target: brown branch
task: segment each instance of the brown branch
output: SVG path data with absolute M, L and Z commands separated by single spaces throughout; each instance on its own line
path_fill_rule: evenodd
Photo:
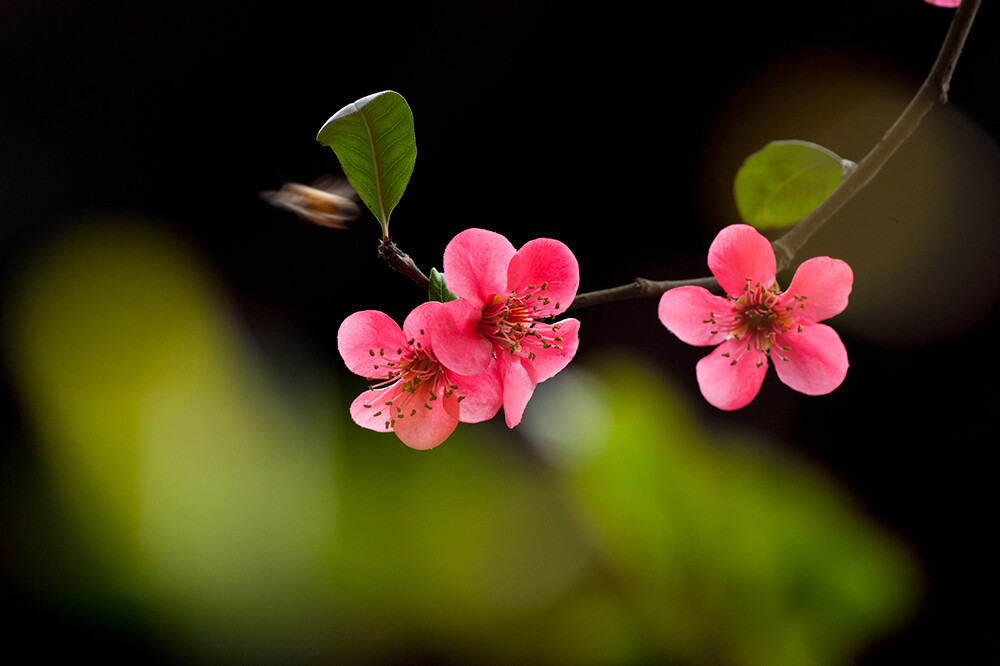
M 714 277 L 704 277 L 691 279 L 659 281 L 654 281 L 643 278 L 636 278 L 632 283 L 607 289 L 578 294 L 571 305 L 567 310 L 572 310 L 619 301 L 659 295 L 670 289 L 682 286 L 700 286 L 710 289 L 718 286 Z
M 831 217 L 871 181 L 881 168 L 915 130 L 925 115 L 938 103 L 946 103 L 951 77 L 981 0 L 965 0 L 956 11 L 939 54 L 928 76 L 915 96 L 873 149 L 849 172 L 837 189 L 808 216 L 772 244 L 776 253 L 779 270 L 789 266 L 795 255 L 812 235 Z
M 979 7 L 981 0 L 964 0 L 956 11 L 943 44 L 928 76 L 912 100 L 872 150 L 851 170 L 833 193 L 809 215 L 772 243 L 776 255 L 778 271 L 790 266 L 796 254 L 808 240 L 828 220 L 870 182 L 888 160 L 915 130 L 925 115 L 938 103 L 946 103 L 951 78 L 966 39 Z M 606 289 L 578 294 L 568 310 L 573 310 L 629 299 L 657 296 L 674 287 L 693 285 L 716 289 L 719 285 L 713 276 L 692 279 L 656 281 L 636 277 L 630 284 Z M 404 253 L 388 238 L 382 238 L 378 252 L 393 270 L 407 276 L 423 290 L 427 291 L 429 280 L 409 256 Z
M 380 242 L 378 252 L 380 257 L 385 260 L 391 269 L 410 278 L 419 287 L 426 292 L 429 286 L 429 279 L 406 253 L 402 252 L 394 242 L 389 237 L 384 237 Z
M 779 271 L 791 265 L 796 254 L 814 233 L 874 178 L 881 168 L 915 130 L 923 118 L 936 103 L 946 103 L 951 77 L 976 14 L 981 0 L 964 0 L 956 11 L 943 44 L 928 76 L 912 100 L 874 148 L 849 172 L 835 191 L 809 215 L 773 243 Z M 657 282 L 638 277 L 630 284 L 603 290 L 578 294 L 569 310 L 626 299 L 655 296 L 675 287 L 693 284 L 707 287 L 718 286 L 713 276 L 698 279 Z

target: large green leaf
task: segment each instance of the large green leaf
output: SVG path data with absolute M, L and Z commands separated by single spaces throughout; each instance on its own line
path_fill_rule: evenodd
M 741 219 L 758 228 L 789 226 L 801 221 L 826 199 L 839 185 L 853 164 L 821 146 L 806 141 L 772 141 L 759 151 L 749 156 L 738 171 L 735 180 L 734 189 L 737 206 Z
M 390 214 L 401 198 L 414 168 L 416 148 L 412 112 L 402 95 L 392 91 L 385 91 L 362 98 L 342 108 L 327 121 L 318 133 L 317 141 L 334 149 L 345 174 L 362 200 L 380 222 L 384 237 L 388 237 L 388 225 Z

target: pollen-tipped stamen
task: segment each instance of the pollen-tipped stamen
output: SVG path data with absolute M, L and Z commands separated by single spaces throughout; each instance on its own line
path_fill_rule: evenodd
M 522 293 L 513 292 L 505 297 L 493 294 L 482 308 L 482 316 L 479 323 L 479 332 L 496 346 L 505 349 L 512 354 L 533 360 L 536 356 L 535 351 L 539 349 L 561 348 L 562 337 L 557 335 L 559 325 L 549 326 L 538 321 L 550 307 L 550 299 L 539 293 L 547 289 L 548 283 L 544 283 L 539 287 L 530 284 Z

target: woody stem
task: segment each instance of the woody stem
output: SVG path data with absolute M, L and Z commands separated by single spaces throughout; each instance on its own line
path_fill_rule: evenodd
M 847 175 L 835 191 L 809 215 L 772 243 L 779 271 L 789 266 L 797 253 L 814 233 L 873 179 L 882 167 L 915 130 L 925 115 L 938 103 L 946 103 L 951 78 L 979 6 L 981 0 L 964 0 L 956 11 L 943 44 L 929 74 L 912 100 L 875 146 Z M 614 288 L 578 294 L 569 309 L 575 309 L 622 300 L 659 295 L 672 288 L 691 284 L 709 287 L 718 285 L 713 277 L 688 280 L 653 281 L 637 277 L 631 284 Z

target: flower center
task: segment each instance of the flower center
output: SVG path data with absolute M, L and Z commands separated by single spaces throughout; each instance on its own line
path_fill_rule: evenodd
M 491 341 L 495 348 L 502 349 L 519 356 L 534 360 L 538 349 L 561 348 L 562 337 L 558 335 L 559 325 L 547 325 L 538 321 L 550 307 L 551 301 L 544 293 L 547 288 L 547 282 L 539 286 L 530 285 L 520 292 L 512 292 L 507 296 L 491 295 L 481 309 L 482 316 L 478 324 L 478 332 Z M 556 303 L 554 308 L 559 308 L 560 304 Z
M 731 338 L 751 340 L 760 351 L 768 352 L 776 334 L 788 330 L 783 313 L 775 307 L 781 292 L 774 286 L 767 290 L 759 283 L 751 290 L 748 281 L 744 293 L 735 300 L 732 326 L 729 334 Z
M 383 364 L 374 366 L 377 371 L 382 367 L 389 370 L 389 376 L 370 386 L 370 390 L 387 389 L 385 407 L 373 415 L 386 417 L 384 426 L 387 430 L 395 426 L 397 420 L 415 416 L 419 409 L 435 409 L 433 404 L 440 396 L 449 397 L 460 387 L 448 383 L 443 368 L 430 349 L 414 338 L 407 342 L 408 347 L 395 350 L 395 354 L 388 353 L 383 349 L 369 349 L 369 355 L 385 360 Z M 428 398 L 421 406 L 416 404 L 418 394 L 422 393 L 426 387 Z M 365 404 L 364 408 L 372 408 L 374 404 Z M 458 401 L 462 400 L 465 396 L 459 396 Z
M 712 335 L 724 333 L 725 339 L 746 340 L 745 351 L 755 349 L 769 356 L 778 334 L 786 333 L 794 328 L 801 331 L 802 327 L 795 322 L 795 304 L 789 304 L 789 298 L 783 294 L 776 284 L 766 289 L 759 281 L 751 288 L 751 278 L 747 278 L 743 292 L 739 297 L 727 296 L 732 302 L 732 311 L 726 316 L 712 312 L 704 322 L 715 325 Z M 792 295 L 791 300 L 802 308 L 806 297 Z M 737 358 L 730 362 L 735 365 Z

